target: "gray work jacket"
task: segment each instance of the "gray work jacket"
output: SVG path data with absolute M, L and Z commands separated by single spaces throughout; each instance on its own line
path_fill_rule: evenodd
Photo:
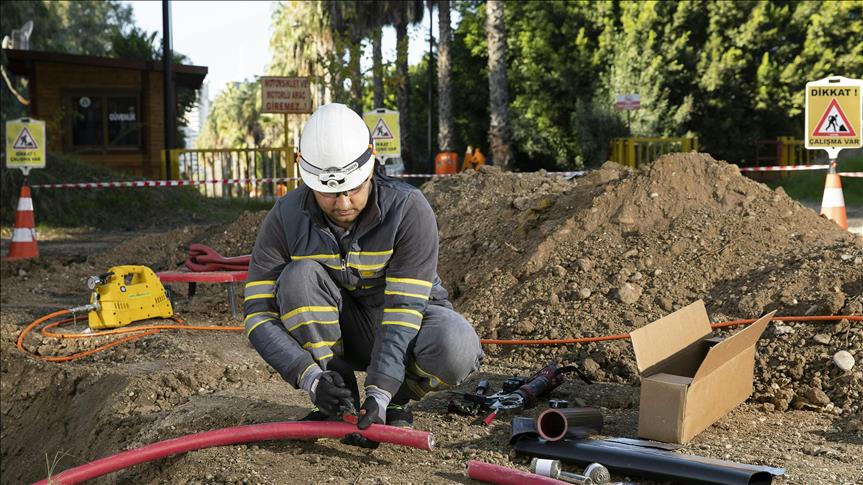
M 262 224 L 252 253 L 245 293 L 244 310 L 246 334 L 261 356 L 292 385 L 298 387 L 305 372 L 316 364 L 311 354 L 304 350 L 287 332 L 280 319 L 296 309 L 278 308 L 275 297 L 277 280 L 285 265 L 294 260 L 312 260 L 322 265 L 333 280 L 354 298 L 369 306 L 383 306 L 383 317 L 377 338 L 382 340 L 377 353 L 372 354 L 365 387 L 377 387 L 393 395 L 404 380 L 408 344 L 418 334 L 429 299 L 446 300 L 448 296 L 436 272 L 438 252 L 438 232 L 433 210 L 420 191 L 413 186 L 375 174 L 368 203 L 354 224 L 348 252 L 342 249 L 327 224 L 311 190 L 304 186 L 279 199 Z

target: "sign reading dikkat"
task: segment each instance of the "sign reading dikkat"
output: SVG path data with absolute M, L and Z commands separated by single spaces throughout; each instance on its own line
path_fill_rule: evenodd
M 395 111 L 383 109 L 375 109 L 375 110 L 364 113 L 363 118 L 370 131 L 375 143 L 376 152 L 378 156 L 387 157 L 400 157 L 401 153 L 399 125 L 399 113 Z
M 262 113 L 312 113 L 312 99 L 309 79 L 304 77 L 260 77 L 262 97 Z
M 6 121 L 6 168 L 20 168 L 26 173 L 33 168 L 44 168 L 46 164 L 46 144 L 45 125 L 43 121 L 26 118 Z
M 863 88 L 863 81 L 839 76 L 826 78 L 806 84 L 805 143 L 806 149 L 827 149 L 832 158 L 842 148 L 857 148 L 863 146 L 861 134 L 861 125 L 863 121 L 863 98 L 860 93 Z

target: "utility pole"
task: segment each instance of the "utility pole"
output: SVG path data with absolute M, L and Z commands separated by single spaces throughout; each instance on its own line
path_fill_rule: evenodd
M 172 175 L 171 158 L 168 150 L 175 148 L 175 124 L 176 120 L 175 111 L 175 102 L 172 67 L 171 26 L 171 17 L 169 0 L 162 0 L 162 8 L 163 26 L 162 41 L 163 45 L 162 58 L 164 77 L 163 90 L 164 102 L 164 138 L 166 179 L 170 179 Z
M 430 0 L 428 3 L 429 15 L 429 51 L 427 69 L 428 77 L 427 94 L 428 98 L 427 113 L 427 135 L 428 157 L 429 167 L 433 169 L 434 165 L 434 157 L 432 141 L 433 101 L 433 50 L 434 37 L 433 32 L 433 4 Z

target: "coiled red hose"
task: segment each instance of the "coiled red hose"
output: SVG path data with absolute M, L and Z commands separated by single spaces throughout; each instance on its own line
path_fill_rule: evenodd
M 155 443 L 100 459 L 62 472 L 35 483 L 38 485 L 66 485 L 78 483 L 139 464 L 155 460 L 176 454 L 205 448 L 262 441 L 293 439 L 324 438 L 341 438 L 346 435 L 358 432 L 367 439 L 430 451 L 434 446 L 434 438 L 431 433 L 416 430 L 376 424 L 361 432 L 355 425 L 339 422 L 324 422 L 299 421 L 295 422 L 276 422 L 232 427 L 197 433 Z

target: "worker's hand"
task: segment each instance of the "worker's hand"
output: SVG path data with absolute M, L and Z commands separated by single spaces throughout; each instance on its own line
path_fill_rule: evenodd
M 343 402 L 351 400 L 351 391 L 346 388 L 343 378 L 337 373 L 333 371 L 324 371 L 318 379 L 317 383 L 312 386 L 313 403 L 324 413 L 331 416 L 338 414 L 340 408 Z
M 374 397 L 367 397 L 364 402 L 359 412 L 360 416 L 357 424 L 359 429 L 366 429 L 373 424 L 384 424 L 385 422 L 384 415 L 385 417 L 386 407 L 382 410 Z

